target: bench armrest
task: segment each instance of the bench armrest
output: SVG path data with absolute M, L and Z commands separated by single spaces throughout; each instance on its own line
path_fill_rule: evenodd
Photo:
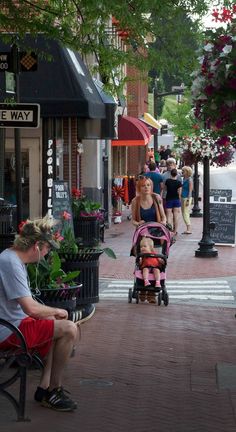
M 7 327 L 10 330 L 16 335 L 19 340 L 20 344 L 20 346 L 23 352 L 28 353 L 28 350 L 25 339 L 21 331 L 13 324 L 4 319 L 0 318 L 0 325 Z

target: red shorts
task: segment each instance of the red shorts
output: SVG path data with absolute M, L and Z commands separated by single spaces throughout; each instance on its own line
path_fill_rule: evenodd
M 28 318 L 23 319 L 18 327 L 24 336 L 29 351 L 33 352 L 37 352 L 43 358 L 45 357 L 50 349 L 53 340 L 54 330 L 54 320 L 39 319 L 35 319 L 31 317 L 26 317 Z M 12 348 L 12 346 L 20 347 L 19 340 L 16 335 L 12 333 L 6 340 L 0 343 L 0 349 L 5 349 Z

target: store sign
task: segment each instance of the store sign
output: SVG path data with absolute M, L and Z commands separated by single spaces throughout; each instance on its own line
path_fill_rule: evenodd
M 47 157 L 46 161 L 47 165 L 47 205 L 48 215 L 52 217 L 53 211 L 52 199 L 53 191 L 53 157 L 54 143 L 52 139 L 48 139 L 47 153 Z
M 0 104 L 0 128 L 38 128 L 40 124 L 40 108 L 39 104 L 25 104 Z
M 10 70 L 11 70 L 11 53 L 9 52 L 0 52 L 0 73 L 1 71 L 4 72 Z

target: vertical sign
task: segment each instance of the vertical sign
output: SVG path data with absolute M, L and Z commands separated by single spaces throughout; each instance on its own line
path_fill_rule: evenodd
M 47 169 L 47 212 L 49 216 L 52 216 L 53 211 L 52 210 L 53 207 L 52 202 L 53 182 L 53 167 L 54 163 L 53 162 L 53 157 L 54 143 L 52 139 L 48 139 L 47 148 L 47 160 L 46 158 Z

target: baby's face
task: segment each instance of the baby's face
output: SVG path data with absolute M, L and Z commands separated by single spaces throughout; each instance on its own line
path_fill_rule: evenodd
M 149 253 L 151 252 L 151 248 L 149 244 L 145 242 L 141 244 L 140 247 L 141 253 Z

